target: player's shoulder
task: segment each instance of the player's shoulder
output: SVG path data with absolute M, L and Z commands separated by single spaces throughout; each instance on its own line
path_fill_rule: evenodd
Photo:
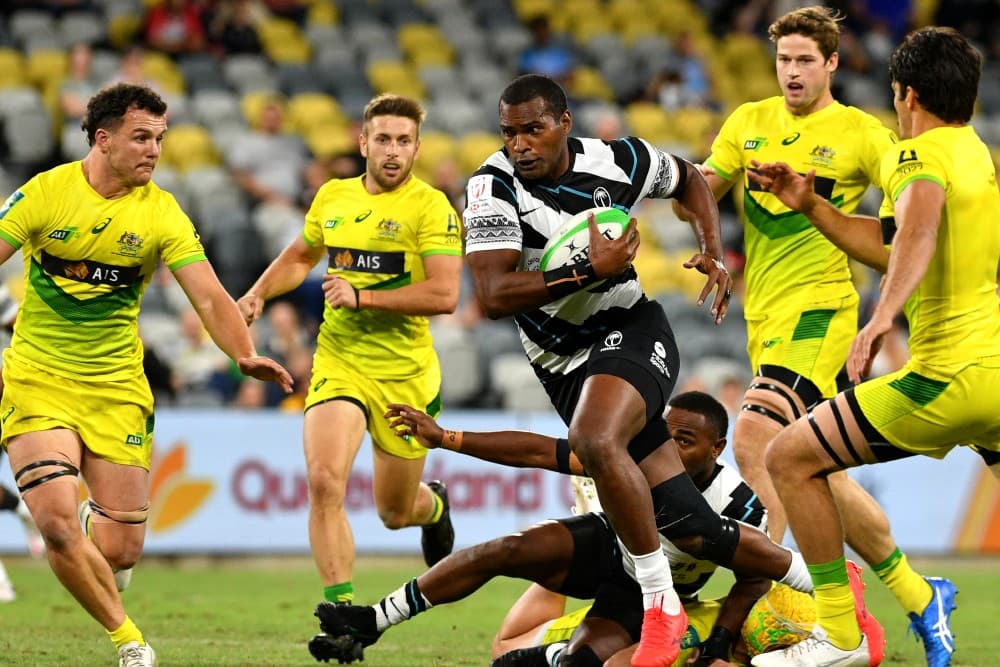
M 751 122 L 757 119 L 764 118 L 780 112 L 784 107 L 784 98 L 779 95 L 760 100 L 745 102 L 736 107 L 730 114 L 727 120 L 733 122 Z
M 896 133 L 884 124 L 881 119 L 869 112 L 854 106 L 840 104 L 840 112 L 844 121 L 852 127 L 861 132 L 874 133 L 881 137 L 890 137 L 894 143 L 897 140 Z
M 329 179 L 318 188 L 314 199 L 318 201 L 335 197 L 342 195 L 357 187 L 362 177 L 359 176 L 343 179 L 337 178 Z
M 24 192 L 39 188 L 56 196 L 71 189 L 76 185 L 82 185 L 84 181 L 82 166 L 80 160 L 61 164 L 37 174 L 18 189 Z
M 420 178 L 414 175 L 410 179 L 408 186 L 413 195 L 425 200 L 439 203 L 441 202 L 448 203 L 447 195 L 443 191 Z
M 144 186 L 137 188 L 137 196 L 133 201 L 135 205 L 144 207 L 149 206 L 156 210 L 165 218 L 170 215 L 182 214 L 184 213 L 176 199 L 172 193 L 162 188 L 152 180 Z

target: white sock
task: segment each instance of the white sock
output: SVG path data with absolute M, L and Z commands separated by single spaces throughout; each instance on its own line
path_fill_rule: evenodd
M 393 625 L 398 624 L 433 606 L 420 591 L 416 578 L 412 580 L 384 598 L 374 606 L 376 618 L 376 629 L 380 632 Z
M 807 593 L 813 593 L 813 584 L 806 564 L 803 557 L 799 552 L 788 549 L 792 557 L 788 571 L 779 582 L 796 590 Z
M 632 555 L 635 568 L 636 579 L 643 594 L 644 609 L 658 607 L 670 615 L 678 614 L 681 606 L 679 598 L 673 588 L 669 561 L 660 549 L 643 555 Z
M 9 582 L 8 574 L 1 560 L 0 563 L 0 582 Z
M 548 646 L 545 651 L 545 657 L 546 663 L 552 667 L 556 665 L 562 653 L 568 645 L 568 642 L 557 642 Z

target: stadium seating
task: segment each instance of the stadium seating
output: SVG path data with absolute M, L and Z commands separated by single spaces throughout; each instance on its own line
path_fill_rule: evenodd
M 374 93 L 389 91 L 418 97 L 429 111 L 415 173 L 432 182 L 440 166 L 453 163 L 465 178 L 502 144 L 497 133 L 497 98 L 516 72 L 521 53 L 532 43 L 527 21 L 543 13 L 574 51 L 575 67 L 567 81 L 578 134 L 588 135 L 609 112 L 622 119 L 623 133 L 640 135 L 661 147 L 696 161 L 703 158 L 724 115 L 741 102 L 777 94 L 770 46 L 761 35 L 735 32 L 718 36 L 709 31 L 708 0 L 308 0 L 303 23 L 272 16 L 258 25 L 261 53 L 223 56 L 216 50 L 176 57 L 150 51 L 143 56 L 143 75 L 170 103 L 170 129 L 156 180 L 173 193 L 196 222 L 228 286 L 246 283 L 286 238 L 291 218 L 266 207 L 252 208 L 223 165 L 226 150 L 256 125 L 263 103 L 278 96 L 286 106 L 286 131 L 298 134 L 319 162 L 356 150 L 356 122 Z M 0 190 L 56 159 L 79 159 L 89 150 L 77 120 L 64 120 L 58 104 L 58 87 L 66 72 L 68 49 L 79 42 L 93 45 L 92 77 L 103 83 L 119 76 L 123 50 L 142 40 L 143 15 L 157 0 L 94 0 L 58 13 L 32 7 L 0 12 Z M 677 269 L 690 244 L 690 230 L 654 206 L 643 216 L 644 241 L 638 261 L 649 293 L 667 303 L 678 333 L 693 340 L 682 351 L 687 366 L 704 354 L 745 359 L 743 327 L 705 328 L 706 312 L 692 307 L 695 274 Z M 513 408 L 545 405 L 518 349 L 482 350 L 481 337 L 464 334 L 441 334 L 462 364 L 480 369 L 478 376 L 448 380 L 445 399 L 465 404 L 477 391 Z M 645 98 L 646 87 L 658 72 L 680 62 L 675 39 L 682 33 L 689 34 L 711 77 L 713 108 L 669 110 Z M 881 76 L 841 70 L 836 79 L 842 98 L 879 116 L 889 128 L 897 124 Z M 974 125 L 1000 159 L 1000 67 L 994 59 L 986 64 Z M 920 21 L 932 15 L 934 2 L 921 2 L 915 11 Z M 741 228 L 732 224 L 724 228 L 725 239 L 738 245 Z M 469 342 L 480 344 L 478 362 L 474 364 Z M 730 319 L 739 315 L 739 303 L 733 302 Z

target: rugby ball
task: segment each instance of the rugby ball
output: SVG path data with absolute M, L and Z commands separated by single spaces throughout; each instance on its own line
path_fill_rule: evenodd
M 561 226 L 549 239 L 544 248 L 539 267 L 541 272 L 585 261 L 588 257 L 590 236 L 588 220 L 588 214 L 593 213 L 600 232 L 607 238 L 611 240 L 621 237 L 630 222 L 629 214 L 617 208 L 601 207 L 585 210 L 575 215 Z

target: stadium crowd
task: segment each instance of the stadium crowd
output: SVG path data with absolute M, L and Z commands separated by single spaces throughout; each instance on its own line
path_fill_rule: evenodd
M 575 116 L 574 135 L 613 138 L 633 133 L 694 162 L 703 161 L 723 120 L 738 104 L 778 93 L 765 28 L 777 16 L 800 3 L 778 0 L 749 2 L 601 0 L 214 0 L 10 0 L 0 10 L 0 190 L 4 197 L 33 173 L 87 152 L 79 124 L 87 98 L 107 83 L 149 83 L 169 104 L 170 133 L 155 178 L 192 217 L 224 285 L 235 296 L 242 294 L 267 263 L 296 235 L 315 191 L 330 177 L 357 175 L 363 167 L 356 140 L 361 110 L 375 92 L 391 91 L 424 100 L 428 108 L 415 173 L 448 194 L 461 213 L 467 177 L 497 146 L 496 97 L 512 75 L 533 70 L 551 75 L 566 86 Z M 890 49 L 909 28 L 932 23 L 957 27 L 974 40 L 986 57 L 975 126 L 1000 160 L 1000 11 L 993 2 L 890 2 L 837 0 L 826 4 L 842 12 L 841 64 L 834 79 L 835 98 L 868 111 L 895 128 L 886 78 Z M 693 248 L 689 230 L 664 202 L 646 202 L 635 210 L 645 234 L 636 263 L 648 293 L 663 303 L 682 345 L 682 384 L 735 396 L 749 378 L 743 327 L 700 328 L 695 279 L 680 267 Z M 140 325 L 151 358 L 147 367 L 162 405 L 301 408 L 302 396 L 285 397 L 259 383 L 244 380 L 210 342 L 174 281 L 165 270 L 150 287 Z M 442 363 L 444 404 L 449 406 L 531 408 L 545 404 L 510 321 L 483 318 L 466 275 L 457 313 L 435 318 L 432 324 Z M 315 331 L 322 316 L 319 271 L 286 298 L 272 305 L 255 331 L 261 349 L 283 361 L 298 378 L 307 378 Z M 738 192 L 720 201 L 728 265 L 739 279 L 743 239 Z M 871 271 L 854 265 L 865 309 L 879 284 Z M 900 366 L 906 354 L 903 334 L 883 355 L 883 371 Z M 21 267 L 5 266 L 3 276 L 17 294 Z M 741 298 L 738 280 L 729 318 L 741 319 Z M 871 190 L 861 210 L 874 213 L 879 202 Z

